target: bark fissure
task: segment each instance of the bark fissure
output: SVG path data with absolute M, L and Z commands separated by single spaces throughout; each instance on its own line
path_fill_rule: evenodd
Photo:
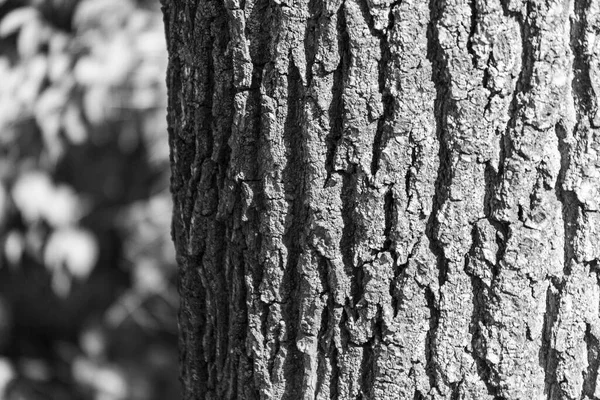
M 600 342 L 591 332 L 591 325 L 586 324 L 585 340 L 587 349 L 587 361 L 588 365 L 583 378 L 583 395 L 584 395 L 591 399 L 597 398 L 596 393 L 597 388 L 598 372 L 600 365 Z
M 371 174 L 373 179 L 376 177 L 379 166 L 379 162 L 384 143 L 391 136 L 389 124 L 394 113 L 394 99 L 386 85 L 389 81 L 388 70 L 392 57 L 389 41 L 389 32 L 393 29 L 395 21 L 394 14 L 395 7 L 400 4 L 400 0 L 397 0 L 389 5 L 388 21 L 388 25 L 383 32 L 376 29 L 371 17 L 370 27 L 371 33 L 379 38 L 381 55 L 378 65 L 379 77 L 378 75 L 379 91 L 382 97 L 383 109 L 383 114 L 379 117 L 372 151 Z
M 427 44 L 428 58 L 432 65 L 432 78 L 436 91 L 436 96 L 434 104 L 435 126 L 436 137 L 439 144 L 437 177 L 434 184 L 435 190 L 432 203 L 432 209 L 425 228 L 431 252 L 435 255 L 437 270 L 438 288 L 445 283 L 448 271 L 448 267 L 443 246 L 438 240 L 436 232 L 439 224 L 437 220 L 441 207 L 448 195 L 447 185 L 449 181 L 448 171 L 449 161 L 448 145 L 444 140 L 444 127 L 446 108 L 447 85 L 443 71 L 445 66 L 440 57 L 442 50 L 439 41 L 437 25 L 442 13 L 438 0 L 430 0 L 429 4 L 430 12 L 430 23 L 427 34 L 428 46 Z M 432 289 L 428 287 L 425 293 L 427 305 L 430 313 L 429 329 L 427 335 L 426 371 L 428 375 L 431 388 L 437 388 L 439 378 L 438 374 L 439 366 L 436 355 L 436 336 L 440 320 L 440 312 L 437 302 L 439 295 L 435 295 Z
M 426 303 L 430 314 L 429 317 L 429 327 L 426 338 L 426 371 L 429 382 L 429 386 L 433 389 L 437 388 L 438 382 L 437 368 L 435 335 L 438 328 L 440 317 L 440 312 L 436 303 L 436 296 L 431 288 L 427 287 L 425 290 Z
M 467 43 L 467 49 L 470 55 L 473 68 L 476 69 L 478 64 L 478 57 L 473 47 L 476 33 L 477 33 L 478 15 L 477 0 L 470 0 L 470 8 L 471 12 L 470 17 L 470 24 L 469 37 Z
M 336 154 L 339 144 L 343 137 L 344 117 L 344 91 L 348 74 L 350 52 L 349 43 L 349 37 L 345 13 L 344 9 L 345 5 L 345 0 L 343 0 L 340 5 L 337 11 L 337 24 L 336 28 L 339 57 L 339 63 L 333 73 L 332 100 L 328 111 L 330 124 L 330 131 L 325 139 L 327 147 L 327 152 L 325 166 L 328 175 L 325 184 L 330 182 L 332 173 L 340 172 L 339 167 L 336 163 Z
M 438 239 L 437 232 L 439 225 L 438 218 L 441 206 L 448 198 L 448 188 L 451 178 L 449 174 L 450 164 L 450 150 L 447 143 L 445 129 L 447 108 L 449 107 L 448 98 L 447 78 L 444 73 L 446 66 L 444 61 L 439 59 L 443 51 L 440 45 L 436 26 L 442 12 L 436 0 L 430 0 L 431 16 L 431 25 L 429 29 L 428 46 L 429 58 L 433 68 L 433 74 L 432 79 L 436 88 L 436 96 L 434 109 L 436 124 L 436 135 L 439 145 L 437 177 L 435 183 L 435 192 L 433 198 L 433 207 L 427 223 L 426 231 L 430 242 L 430 247 L 438 261 L 438 278 L 440 287 L 445 283 L 447 276 L 447 261 L 444 254 L 444 247 Z
M 483 243 L 476 224 L 474 224 L 472 230 L 472 245 L 468 255 L 465 256 L 465 264 L 464 271 L 469 275 L 473 291 L 473 308 L 471 316 L 469 331 L 471 335 L 471 350 L 476 367 L 477 374 L 485 385 L 488 394 L 495 399 L 499 398 L 498 382 L 494 378 L 492 371 L 485 356 L 485 336 L 481 330 L 487 329 L 487 325 L 491 318 L 489 314 L 489 305 L 491 301 L 491 293 L 489 285 L 497 275 L 497 271 L 492 267 L 493 276 L 488 284 L 479 276 L 475 273 L 470 265 L 478 258 L 477 249 L 485 248 L 485 243 Z M 490 264 L 488 260 L 477 260 L 486 264 L 486 266 Z
M 564 229 L 564 251 L 563 272 L 565 277 L 572 274 L 573 265 L 575 254 L 573 246 L 577 234 L 578 224 L 577 222 L 578 218 L 580 204 L 575 193 L 569 190 L 565 190 L 565 177 L 570 166 L 571 162 L 570 157 L 571 151 L 571 147 L 567 141 L 567 131 L 562 124 L 557 124 L 555 130 L 558 140 L 561 165 L 555 188 L 556 195 L 562 205 L 562 213 Z
M 292 301 L 300 297 L 300 279 L 299 260 L 303 238 L 303 227 L 305 226 L 306 212 L 304 205 L 305 201 L 305 173 L 303 151 L 303 121 L 301 117 L 302 109 L 305 99 L 305 93 L 298 67 L 290 62 L 287 78 L 287 104 L 288 108 L 284 127 L 283 138 L 286 149 L 286 165 L 283 171 L 283 176 L 286 200 L 288 207 L 286 218 L 289 218 L 282 240 L 288 252 L 282 284 L 285 295 L 283 302 L 285 303 L 283 316 L 286 323 L 288 347 L 289 354 L 284 365 L 284 370 L 288 372 L 286 379 L 286 391 L 283 397 L 290 396 L 301 391 L 301 375 L 295 372 L 302 370 L 302 355 L 295 343 L 299 331 L 300 311 L 300 301 Z
M 550 281 L 546 295 L 546 306 L 544 316 L 543 332 L 542 341 L 542 345 L 539 352 L 540 364 L 544 369 L 545 375 L 545 393 L 548 400 L 553 400 L 556 394 L 557 386 L 555 371 L 557 363 L 557 352 L 552 346 L 552 333 L 557 317 L 559 305 L 560 282 Z
M 573 61 L 573 77 L 572 86 L 575 97 L 576 105 L 579 109 L 576 111 L 577 123 L 574 131 L 577 131 L 582 119 L 586 118 L 589 125 L 593 126 L 595 113 L 597 109 L 597 99 L 593 92 L 593 87 L 590 75 L 590 67 L 587 53 L 585 47 L 587 43 L 586 30 L 589 29 L 587 15 L 590 11 L 591 0 L 582 0 L 573 3 L 574 9 L 574 15 L 571 19 L 571 39 L 570 43 L 574 58 Z
M 488 306 L 486 300 L 489 299 L 489 294 L 484 282 L 477 276 L 471 275 L 470 278 L 474 293 L 473 300 L 473 312 L 471 318 L 471 327 L 470 332 L 472 336 L 471 342 L 471 346 L 476 366 L 477 372 L 481 380 L 486 385 L 487 393 L 495 399 L 499 398 L 498 384 L 495 380 L 490 367 L 485 358 L 485 351 L 482 342 L 484 339 L 481 331 L 483 326 L 489 317 L 485 316 Z
M 306 30 L 304 40 L 304 49 L 306 60 L 306 86 L 311 87 L 313 83 L 313 68 L 315 64 L 317 42 L 318 26 L 318 22 L 322 15 L 323 9 L 323 0 L 309 0 L 308 9 L 309 14 L 306 25 Z

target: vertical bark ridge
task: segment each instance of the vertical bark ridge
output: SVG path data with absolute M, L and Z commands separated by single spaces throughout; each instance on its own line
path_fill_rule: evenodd
M 217 186 L 219 190 L 219 202 L 216 219 L 227 225 L 225 236 L 229 240 L 223 260 L 229 296 L 227 300 L 229 305 L 228 338 L 224 352 L 225 356 L 224 372 L 219 379 L 223 384 L 217 397 L 224 398 L 242 397 L 252 399 L 260 397 L 257 391 L 252 384 L 252 362 L 247 353 L 241 350 L 245 347 L 247 329 L 250 327 L 249 308 L 247 302 L 249 291 L 245 284 L 248 274 L 249 266 L 244 253 L 247 249 L 247 242 L 241 226 L 238 222 L 247 217 L 246 212 L 240 209 L 232 210 L 230 204 L 242 201 L 242 191 L 235 182 L 231 167 L 237 163 L 231 159 L 240 153 L 233 143 L 243 136 L 236 128 L 236 124 L 240 119 L 240 105 L 245 103 L 252 82 L 249 47 L 239 32 L 245 29 L 246 21 L 245 14 L 236 3 L 227 5 L 228 29 L 227 41 L 220 46 L 231 49 L 231 82 L 228 88 L 228 95 L 231 103 L 227 105 L 229 113 L 220 112 L 221 106 L 216 105 L 217 119 L 226 116 L 231 119 L 228 124 L 223 124 L 221 137 L 214 142 L 218 168 Z M 242 95 L 239 91 L 246 91 Z
M 596 44 L 600 24 L 599 5 L 592 1 L 575 2 L 572 20 L 572 42 L 574 75 L 572 82 L 576 124 L 574 128 L 572 142 L 569 147 L 570 164 L 563 185 L 563 189 L 575 195 L 573 202 L 578 204 L 575 236 L 573 240 L 573 250 L 579 274 L 585 277 L 580 284 L 580 290 L 573 295 L 583 304 L 580 311 L 586 324 L 585 343 L 588 355 L 584 375 L 583 392 L 590 398 L 599 397 L 597 375 L 598 371 L 597 344 L 600 337 L 598 316 L 599 312 L 598 288 L 597 283 L 598 276 L 597 261 L 600 255 L 598 247 L 591 244 L 597 242 L 600 229 L 600 219 L 597 200 L 599 192 L 598 180 L 595 176 L 597 172 L 597 154 L 594 150 L 598 148 L 597 130 L 598 126 L 598 94 L 599 70 L 598 65 L 599 53 Z M 577 283 L 577 278 L 572 278 Z
M 348 292 L 341 248 L 343 223 L 340 196 L 343 184 L 335 171 L 334 161 L 335 149 L 342 133 L 343 115 L 337 107 L 341 107 L 348 54 L 343 3 L 338 1 L 323 1 L 315 11 L 314 48 L 308 52 L 315 55 L 310 67 L 306 101 L 304 111 L 307 121 L 315 121 L 306 124 L 305 131 L 306 140 L 305 149 L 307 157 L 315 162 L 307 167 L 305 195 L 307 210 L 306 236 L 303 251 L 307 273 L 304 285 L 306 293 L 301 315 L 302 334 L 297 343 L 304 355 L 305 375 L 302 397 L 324 399 L 337 397 L 340 384 L 339 360 L 342 349 L 340 326 L 343 300 Z
M 472 342 L 472 318 L 475 293 L 472 284 L 472 279 L 466 270 L 468 263 L 468 255 L 473 245 L 473 224 L 485 217 L 485 188 L 478 183 L 485 180 L 486 165 L 498 150 L 488 144 L 493 143 L 495 132 L 487 127 L 484 120 L 490 92 L 484 86 L 484 67 L 479 65 L 478 59 L 488 54 L 470 44 L 481 37 L 476 36 L 479 14 L 477 6 L 465 0 L 434 5 L 436 15 L 433 29 L 434 79 L 438 88 L 438 99 L 440 154 L 440 163 L 435 202 L 436 208 L 429 222 L 429 230 L 439 264 L 439 289 L 437 301 L 440 312 L 432 336 L 434 353 L 432 358 L 437 388 L 446 397 L 470 396 L 489 397 L 487 388 L 478 373 L 472 347 L 464 344 Z
M 264 232 L 261 253 L 266 263 L 266 270 L 260 288 L 262 302 L 268 303 L 270 318 L 266 325 L 276 327 L 270 347 L 270 358 L 273 368 L 270 374 L 272 388 L 271 395 L 277 398 L 292 398 L 303 391 L 304 369 L 303 349 L 298 342 L 302 337 L 302 320 L 304 296 L 313 297 L 314 293 L 303 289 L 304 277 L 307 273 L 306 264 L 310 264 L 303 249 L 305 218 L 305 162 L 302 158 L 304 151 L 304 118 L 306 71 L 306 53 L 301 45 L 306 37 L 304 22 L 308 16 L 308 2 L 296 2 L 290 7 L 277 6 L 278 23 L 283 29 L 284 34 L 275 37 L 272 43 L 273 59 L 266 67 L 262 90 L 261 107 L 264 116 L 261 169 L 262 187 L 266 207 L 262 227 Z
M 486 354 L 503 397 L 539 397 L 547 392 L 544 381 L 553 380 L 549 354 L 542 354 L 541 365 L 534 361 L 548 340 L 552 349 L 552 339 L 547 337 L 549 330 L 544 330 L 544 321 L 553 321 L 552 310 L 547 308 L 546 296 L 550 279 L 560 278 L 562 274 L 564 243 L 564 225 L 561 203 L 555 191 L 560 170 L 560 155 L 554 125 L 565 116 L 569 65 L 568 46 L 568 2 L 554 1 L 545 4 L 530 2 L 504 4 L 506 14 L 519 20 L 522 48 L 521 70 L 512 106 L 512 118 L 508 125 L 505 155 L 501 169 L 501 183 L 497 190 L 492 215 L 498 221 L 509 224 L 505 250 L 500 260 L 493 293 L 496 301 L 492 309 L 492 322 L 486 336 Z M 499 324 L 511 324 L 516 327 L 508 335 L 500 332 Z M 515 349 L 520 356 L 515 357 L 511 349 Z M 511 316 L 519 313 L 518 320 Z M 554 50 L 548 53 L 549 45 Z
M 314 176 L 306 160 L 317 158 L 313 152 L 313 136 L 315 131 L 309 122 L 314 120 L 316 116 L 322 114 L 322 110 L 317 110 L 310 98 L 313 85 L 321 73 L 319 67 L 318 46 L 323 25 L 323 17 L 326 12 L 326 1 L 312 1 L 307 4 L 307 26 L 305 32 L 304 52 L 306 63 L 304 80 L 299 75 L 295 78 L 299 83 L 304 82 L 305 86 L 300 85 L 304 96 L 299 109 L 302 144 L 291 148 L 293 152 L 302 149 L 303 155 L 301 159 L 304 163 L 302 177 L 303 187 L 298 192 L 297 207 L 301 207 L 301 222 L 296 229 L 302 229 L 300 240 L 298 265 L 299 283 L 297 290 L 298 306 L 298 328 L 295 343 L 302 361 L 303 374 L 300 388 L 295 393 L 291 392 L 291 398 L 314 399 L 319 391 L 328 391 L 327 367 L 319 349 L 325 349 L 325 353 L 331 354 L 329 346 L 324 346 L 321 337 L 329 334 L 328 330 L 331 302 L 322 298 L 329 290 L 327 260 L 309 247 L 310 233 L 310 202 L 312 193 L 322 187 L 322 183 L 315 182 Z
M 365 297 L 369 276 L 365 269 L 372 261 L 375 250 L 381 247 L 382 232 L 378 231 L 383 214 L 382 194 L 370 187 L 370 176 L 373 152 L 373 144 L 377 128 L 377 121 L 382 112 L 378 81 L 379 42 L 369 26 L 370 18 L 367 4 L 362 1 L 346 0 L 343 5 L 349 53 L 346 78 L 342 98 L 344 113 L 341 138 L 336 149 L 335 160 L 336 170 L 342 170 L 342 213 L 344 224 L 341 244 L 346 273 L 351 286 L 343 301 L 344 307 L 344 319 L 341 327 L 342 351 L 341 357 L 350 365 L 355 364 L 353 368 L 340 370 L 338 394 L 341 398 L 372 397 L 366 390 L 365 383 L 370 381 L 369 367 L 375 354 L 373 329 L 377 318 L 376 305 L 371 305 Z
M 241 361 L 237 370 L 230 373 L 237 374 L 238 382 L 237 392 L 230 388 L 221 398 L 260 398 L 268 380 L 264 368 L 258 367 L 255 361 L 264 350 L 266 329 L 261 329 L 261 322 L 267 318 L 267 312 L 257 299 L 262 272 L 262 267 L 259 259 L 260 235 L 255 228 L 259 223 L 260 205 L 258 166 L 255 156 L 257 151 L 261 125 L 260 92 L 264 68 L 269 56 L 268 44 L 270 39 L 268 23 L 270 11 L 267 0 L 227 3 L 229 22 L 230 41 L 228 45 L 233 59 L 233 88 L 235 92 L 233 107 L 234 114 L 228 146 L 230 151 L 219 214 L 221 219 L 234 221 L 229 234 L 229 250 L 231 259 L 241 259 L 236 263 L 232 261 L 231 269 L 235 271 L 231 285 L 239 289 L 240 304 L 232 299 L 230 303 L 232 317 L 241 319 L 239 326 L 230 328 L 239 339 L 230 342 L 229 351 L 230 356 L 239 355 Z M 240 313 L 245 313 L 245 318 L 241 318 Z M 222 377 L 223 382 L 227 382 L 228 378 Z M 234 206 L 242 203 L 242 207 Z
M 556 322 L 553 328 L 553 346 L 556 357 L 555 383 L 552 394 L 556 398 L 579 399 L 586 390 L 586 376 L 594 375 L 589 369 L 589 361 L 587 355 L 594 345 L 589 326 L 598 326 L 598 315 L 597 284 L 589 265 L 585 247 L 578 244 L 579 238 L 584 237 L 593 229 L 588 223 L 594 223 L 594 219 L 581 218 L 589 207 L 586 200 L 586 184 L 573 184 L 590 173 L 586 171 L 581 174 L 583 165 L 581 155 L 582 145 L 589 136 L 597 107 L 593 91 L 589 61 L 588 42 L 593 31 L 586 15 L 592 11 L 591 2 L 574 2 L 571 11 L 569 41 L 572 58 L 571 94 L 570 113 L 556 129 L 561 157 L 561 169 L 557 186 L 557 194 L 562 204 L 565 238 L 564 278 L 559 287 L 559 304 Z
M 274 15 L 268 0 L 230 3 L 230 28 L 232 40 L 229 45 L 234 59 L 235 114 L 232 135 L 229 144 L 232 149 L 228 171 L 229 184 L 238 195 L 243 205 L 238 229 L 242 229 L 245 245 L 242 249 L 244 260 L 244 275 L 243 284 L 246 288 L 246 299 L 248 314 L 248 326 L 245 332 L 246 340 L 240 350 L 244 351 L 249 367 L 246 377 L 247 386 L 254 388 L 254 392 L 244 392 L 240 397 L 260 398 L 271 391 L 271 373 L 274 367 L 274 361 L 269 358 L 269 352 L 276 352 L 280 333 L 278 329 L 267 330 L 267 323 L 275 320 L 267 305 L 260 300 L 260 287 L 264 274 L 264 265 L 261 258 L 262 233 L 255 228 L 260 225 L 261 215 L 264 211 L 264 199 L 262 194 L 259 165 L 256 155 L 260 150 L 263 121 L 261 102 L 265 67 L 271 59 Z M 224 207 L 235 210 L 236 198 L 224 203 Z
M 380 186 L 383 193 L 384 219 L 383 245 L 380 249 L 380 258 L 370 266 L 377 272 L 382 258 L 388 264 L 382 284 L 389 286 L 389 297 L 379 300 L 382 311 L 382 343 L 377 350 L 376 375 L 374 383 L 374 398 L 396 397 L 410 398 L 417 392 L 426 397 L 430 392 L 431 386 L 426 370 L 426 341 L 430 314 L 426 293 L 428 286 L 437 284 L 435 266 L 425 233 L 426 222 L 431 211 L 435 177 L 431 172 L 437 160 L 438 144 L 435 137 L 435 127 L 433 123 L 433 96 L 435 89 L 431 79 L 431 64 L 427 57 L 427 32 L 430 11 L 427 2 L 407 0 L 390 4 L 387 15 L 373 4 L 369 3 L 372 25 L 379 38 L 382 53 L 379 65 L 379 81 L 384 113 L 378 124 L 381 141 L 374 146 L 380 150 L 374 156 L 377 168 L 372 170 L 376 187 Z
M 216 397 L 224 397 L 228 391 L 234 390 L 231 386 L 235 383 L 234 375 L 240 360 L 230 353 L 232 334 L 237 328 L 235 315 L 231 315 L 232 309 L 224 306 L 235 302 L 232 291 L 232 283 L 228 272 L 231 268 L 231 252 L 227 242 L 233 223 L 231 219 L 223 220 L 218 217 L 219 205 L 222 201 L 221 197 L 230 153 L 228 143 L 230 136 L 233 113 L 232 60 L 226 51 L 229 40 L 227 11 L 223 5 L 216 3 L 214 12 L 218 15 L 211 26 L 213 38 L 211 53 L 214 67 L 209 79 L 214 80 L 211 114 L 212 145 L 209 146 L 209 160 L 203 162 L 202 168 L 210 171 L 203 171 L 199 184 L 203 192 L 198 194 L 202 204 L 200 215 L 210 216 L 216 226 L 210 231 L 214 236 L 210 239 L 215 243 L 214 247 L 215 254 L 211 258 L 211 270 L 215 284 L 213 288 L 217 294 L 214 308 L 211 312 L 220 314 L 216 324 L 217 328 L 215 356 L 217 360 L 214 381 Z M 219 80 L 215 79 L 216 75 L 223 78 Z M 204 177 L 208 178 L 204 184 Z
M 181 95 L 170 102 L 169 107 L 170 118 L 177 120 L 179 125 L 170 137 L 176 136 L 174 145 L 180 150 L 173 154 L 172 160 L 175 171 L 181 171 L 181 180 L 172 182 L 175 204 L 174 228 L 184 232 L 183 236 L 176 237 L 180 259 L 183 266 L 191 270 L 199 263 L 207 280 L 199 280 L 192 276 L 180 286 L 180 292 L 190 300 L 184 302 L 180 316 L 190 328 L 185 341 L 191 351 L 182 356 L 188 360 L 204 359 L 189 365 L 191 370 L 182 369 L 182 379 L 193 390 L 201 389 L 213 396 L 218 392 L 216 378 L 225 368 L 224 352 L 228 341 L 228 319 L 227 310 L 215 319 L 214 314 L 228 294 L 224 276 L 215 274 L 215 266 L 223 262 L 221 245 L 211 246 L 205 244 L 224 243 L 225 225 L 213 219 L 218 201 L 216 160 L 222 155 L 213 153 L 214 142 L 219 143 L 226 136 L 230 122 L 230 112 L 221 113 L 219 118 L 213 118 L 213 106 L 217 106 L 231 110 L 230 79 L 225 71 L 230 61 L 221 51 L 223 47 L 219 40 L 228 41 L 227 36 L 216 38 L 215 31 L 220 31 L 226 22 L 223 10 L 213 4 L 205 4 L 196 11 L 188 9 L 171 10 L 186 21 L 190 32 L 203 32 L 203 40 L 200 44 L 200 51 L 205 57 L 199 60 L 184 51 L 173 51 L 178 56 L 171 58 L 170 72 L 182 80 Z M 190 284 L 205 288 L 210 295 L 190 296 Z M 212 83 L 213 74 L 222 74 L 223 86 L 217 86 Z M 176 38 L 186 44 L 196 40 L 184 35 Z M 204 344 L 207 340 L 215 342 L 217 346 L 208 348 Z M 185 398 L 191 398 L 193 391 L 184 393 Z M 202 223 L 208 224 L 209 230 L 202 229 Z M 210 363 L 217 368 L 209 368 Z M 199 20 L 198 27 L 193 26 Z

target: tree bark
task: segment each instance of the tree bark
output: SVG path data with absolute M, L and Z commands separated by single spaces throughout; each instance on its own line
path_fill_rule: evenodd
M 179 263 L 181 374 L 185 399 L 599 399 L 600 288 L 597 277 L 600 254 L 600 118 L 597 99 L 600 71 L 600 1 L 594 0 L 170 0 L 163 6 L 169 52 L 169 136 L 174 204 L 173 233 Z

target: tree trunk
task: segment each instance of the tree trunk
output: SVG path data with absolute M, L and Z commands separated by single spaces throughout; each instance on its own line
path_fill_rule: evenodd
M 599 0 L 173 0 L 163 2 L 169 50 L 169 139 L 172 152 L 173 233 L 180 269 L 180 318 L 181 374 L 185 399 L 600 399 L 598 376 L 600 336 L 598 266 L 600 255 L 600 117 L 597 100 L 600 71 L 600 4 Z

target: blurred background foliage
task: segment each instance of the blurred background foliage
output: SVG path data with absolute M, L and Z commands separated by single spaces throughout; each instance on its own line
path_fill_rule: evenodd
M 159 399 L 178 398 L 177 367 L 175 262 L 169 234 L 171 209 L 168 181 L 169 168 L 165 118 L 166 98 L 164 79 L 167 60 L 159 2 L 155 0 L 0 0 L 0 400 L 50 399 Z

